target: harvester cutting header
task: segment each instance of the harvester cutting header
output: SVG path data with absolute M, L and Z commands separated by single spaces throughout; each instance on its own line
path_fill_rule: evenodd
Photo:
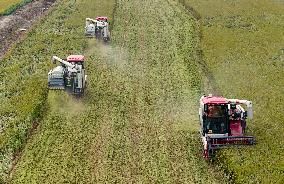
M 253 115 L 252 102 L 247 100 L 229 99 L 222 97 L 214 96 L 210 95 L 208 96 L 202 96 L 200 100 L 199 116 L 200 122 L 200 131 L 204 148 L 204 152 L 203 156 L 206 158 L 210 158 L 216 149 L 217 149 L 234 145 L 253 145 L 255 142 L 255 138 L 252 136 L 246 136 L 244 135 L 246 127 L 246 118 L 252 119 Z M 246 110 L 241 106 L 242 105 L 246 105 Z
M 108 18 L 106 17 L 96 17 L 96 19 L 86 18 L 85 35 L 88 37 L 95 37 L 99 39 L 102 38 L 104 42 L 108 42 L 110 39 L 109 25 Z

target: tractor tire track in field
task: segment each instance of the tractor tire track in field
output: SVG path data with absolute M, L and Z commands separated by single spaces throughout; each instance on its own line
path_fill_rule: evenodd
M 221 95 L 218 85 L 214 76 L 212 72 L 209 68 L 204 58 L 203 50 L 201 48 L 201 44 L 203 36 L 202 29 L 202 17 L 199 13 L 198 11 L 197 11 L 187 3 L 186 4 L 185 0 L 178 0 L 185 8 L 188 12 L 188 14 L 192 15 L 195 18 L 198 25 L 196 30 L 199 40 L 199 42 L 197 46 L 198 47 L 197 52 L 197 56 L 198 56 L 197 60 L 200 66 L 202 74 L 205 76 L 204 81 L 204 91 L 207 92 L 211 93 L 215 95 Z

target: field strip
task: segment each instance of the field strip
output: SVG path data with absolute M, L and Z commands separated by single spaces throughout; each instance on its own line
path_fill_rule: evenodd
M 97 121 L 95 116 L 93 116 L 87 101 L 83 99 L 81 100 L 74 99 L 63 92 L 54 92 L 50 91 L 48 96 L 49 112 L 39 127 L 39 131 L 27 145 L 22 157 L 11 176 L 11 182 L 20 183 L 29 183 L 33 182 L 46 183 L 61 183 L 65 181 L 92 183 L 94 179 L 92 176 L 92 168 L 90 168 L 87 158 L 89 153 L 88 148 L 89 143 L 96 135 L 95 131 L 98 124 L 94 123 Z M 66 38 L 70 38 L 74 35 L 74 39 L 68 45 L 73 48 L 74 52 L 84 54 L 79 50 L 84 48 L 85 42 L 84 34 L 85 17 L 94 17 L 101 14 L 111 17 L 114 3 L 113 1 L 102 2 L 100 1 L 82 1 L 74 4 L 66 2 L 61 3 L 57 10 L 55 10 L 50 21 L 42 26 L 48 26 L 48 24 L 56 24 L 60 23 L 63 26 L 75 27 L 69 31 L 73 33 L 66 31 Z M 68 16 L 58 19 L 56 18 L 64 15 L 61 13 L 67 13 Z M 69 49 L 65 47 L 62 53 Z M 62 45 L 59 38 L 57 43 Z M 78 13 L 80 12 L 85 12 L 85 14 Z M 88 11 L 85 10 L 88 6 Z M 99 12 L 100 9 L 104 12 Z M 53 31 L 53 26 L 50 31 Z
M 84 41 L 84 36 L 81 40 L 77 35 L 75 25 L 70 26 L 68 36 L 63 36 L 58 30 L 63 31 L 68 24 L 62 25 L 62 20 L 65 15 L 70 13 L 71 5 L 69 2 L 64 2 L 66 6 L 62 5 L 57 7 L 57 13 L 51 13 L 48 20 L 47 19 L 40 21 L 36 28 L 30 31 L 26 37 L 11 49 L 9 53 L 1 60 L 0 91 L 0 123 L 1 127 L 0 140 L 1 159 L 0 166 L 0 181 L 4 182 L 9 172 L 13 165 L 13 161 L 17 155 L 24 147 L 26 143 L 28 132 L 34 127 L 34 123 L 41 117 L 47 100 L 46 73 L 51 66 L 50 59 L 50 55 L 56 53 L 60 56 L 60 50 L 62 50 L 62 46 L 61 42 L 68 43 L 63 47 L 67 50 L 77 52 L 81 52 Z M 50 20 L 54 24 L 49 24 Z
M 177 50 L 176 39 L 172 35 L 179 31 L 171 28 L 176 26 L 167 24 L 169 16 L 158 11 L 158 4 L 166 8 L 165 12 L 178 13 L 184 12 L 177 7 L 173 10 L 170 5 L 166 3 L 149 1 L 141 3 L 137 1 L 129 2 L 119 0 L 112 37 L 115 44 L 110 46 L 100 45 L 94 46 L 92 59 L 96 68 L 96 78 L 90 81 L 90 86 L 94 87 L 92 95 L 94 103 L 99 105 L 93 112 L 104 113 L 104 120 L 100 120 L 102 127 L 98 136 L 94 140 L 90 160 L 93 160 L 97 181 L 102 182 L 118 182 L 127 183 L 131 182 L 138 183 L 161 182 L 214 183 L 214 179 L 206 176 L 205 172 L 214 173 L 208 166 L 201 157 L 198 157 L 199 147 L 197 136 L 197 126 L 193 122 L 194 118 L 194 112 L 190 113 L 186 110 L 194 108 L 189 99 L 195 98 L 194 85 L 197 85 L 192 78 L 186 75 L 195 74 L 194 63 L 186 63 L 187 59 L 183 60 L 179 54 L 171 59 L 167 57 Z M 163 27 L 155 17 L 159 17 L 168 27 Z M 101 111 L 102 104 L 107 105 L 106 110 Z M 178 39 L 185 35 L 177 35 Z M 177 80 L 182 84 L 174 84 Z M 193 89 L 188 88 L 191 83 Z M 173 30 L 170 33 L 164 30 Z M 167 32 L 164 36 L 162 31 Z M 151 9 L 150 5 L 156 7 Z M 166 42 L 166 46 L 161 44 Z M 187 44 L 184 49 L 188 49 Z M 185 78 L 180 78 L 180 74 Z M 223 177 L 219 174 L 219 179 Z M 189 35 L 188 39 L 193 38 Z M 188 20 L 187 16 L 183 18 Z M 179 61 L 175 63 L 170 61 Z
M 248 128 L 247 135 L 252 135 L 256 137 L 257 142 L 256 146 L 243 148 L 224 149 L 218 152 L 218 165 L 222 166 L 231 175 L 233 183 L 284 183 L 283 167 L 284 163 L 283 156 L 283 142 L 282 135 L 284 114 L 277 109 L 282 109 L 283 94 L 284 92 L 283 84 L 284 80 L 283 71 L 283 50 L 284 36 L 283 32 L 284 24 L 284 15 L 283 17 L 284 6 L 283 1 L 271 1 L 267 0 L 259 1 L 253 0 L 249 1 L 241 0 L 237 2 L 220 0 L 212 1 L 186 0 L 179 0 L 187 7 L 196 14 L 201 26 L 202 34 L 201 47 L 203 51 L 202 57 L 214 78 L 214 85 L 219 88 L 219 93 L 227 97 L 248 99 L 252 100 L 254 107 L 254 119 L 247 123 Z M 211 91 L 205 89 L 206 93 Z
M 22 156 L 11 176 L 11 183 L 62 183 L 66 182 L 83 183 L 207 183 L 227 183 L 222 172 L 217 172 L 208 165 L 199 154 L 201 146 L 198 137 L 198 120 L 196 114 L 200 85 L 200 77 L 195 48 L 196 41 L 195 24 L 193 17 L 189 16 L 179 4 L 174 4 L 173 1 L 153 0 L 142 1 L 136 0 L 98 1 L 84 0 L 71 5 L 64 1 L 43 26 L 45 29 L 50 25 L 63 25 L 71 29 L 55 30 L 64 38 L 70 36 L 81 41 L 77 44 L 72 41 L 60 50 L 60 55 L 86 52 L 87 56 L 87 65 L 89 82 L 86 95 L 81 99 L 75 99 L 63 92 L 49 92 L 48 99 L 49 112 L 40 125 L 38 132 L 26 146 Z M 111 16 L 115 9 L 111 45 L 105 45 L 89 39 L 87 47 L 83 38 L 83 24 L 85 17 L 94 17 L 100 15 Z M 67 16 L 61 13 L 65 9 L 69 10 Z M 62 44 L 59 36 L 54 42 Z M 86 50 L 80 50 L 80 44 Z M 56 18 L 63 16 L 63 20 Z
M 176 0 L 181 3 L 181 4 L 188 12 L 191 15 L 196 19 L 196 33 L 198 37 L 198 41 L 196 43 L 197 56 L 196 60 L 197 60 L 203 76 L 202 90 L 217 95 L 221 95 L 221 93 L 219 89 L 218 90 L 218 85 L 216 82 L 215 76 L 213 74 L 210 70 L 207 64 L 204 60 L 204 55 L 201 44 L 203 36 L 202 29 L 202 18 L 199 12 L 198 12 L 192 7 L 191 7 L 189 3 L 188 3 L 184 0 Z

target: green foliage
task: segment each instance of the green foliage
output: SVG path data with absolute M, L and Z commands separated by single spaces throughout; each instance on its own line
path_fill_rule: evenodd
M 19 8 L 33 1 L 31 0 L 22 0 L 21 2 L 14 4 L 13 4 L 4 11 L 1 13 L 0 14 L 0 15 L 4 15 L 4 16 L 12 14 L 14 12 Z

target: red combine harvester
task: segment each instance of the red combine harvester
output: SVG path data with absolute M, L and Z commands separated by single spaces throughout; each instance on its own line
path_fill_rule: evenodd
M 216 149 L 236 145 L 251 145 L 255 144 L 255 138 L 252 136 L 246 136 L 244 135 L 246 127 L 246 118 L 252 119 L 253 117 L 252 102 L 247 100 L 230 99 L 222 98 L 224 97 L 212 96 L 211 94 L 208 96 L 202 96 L 200 100 L 199 116 L 200 122 L 200 131 L 204 148 L 203 156 L 207 159 L 211 157 Z M 246 110 L 241 106 L 242 105 L 246 105 Z

